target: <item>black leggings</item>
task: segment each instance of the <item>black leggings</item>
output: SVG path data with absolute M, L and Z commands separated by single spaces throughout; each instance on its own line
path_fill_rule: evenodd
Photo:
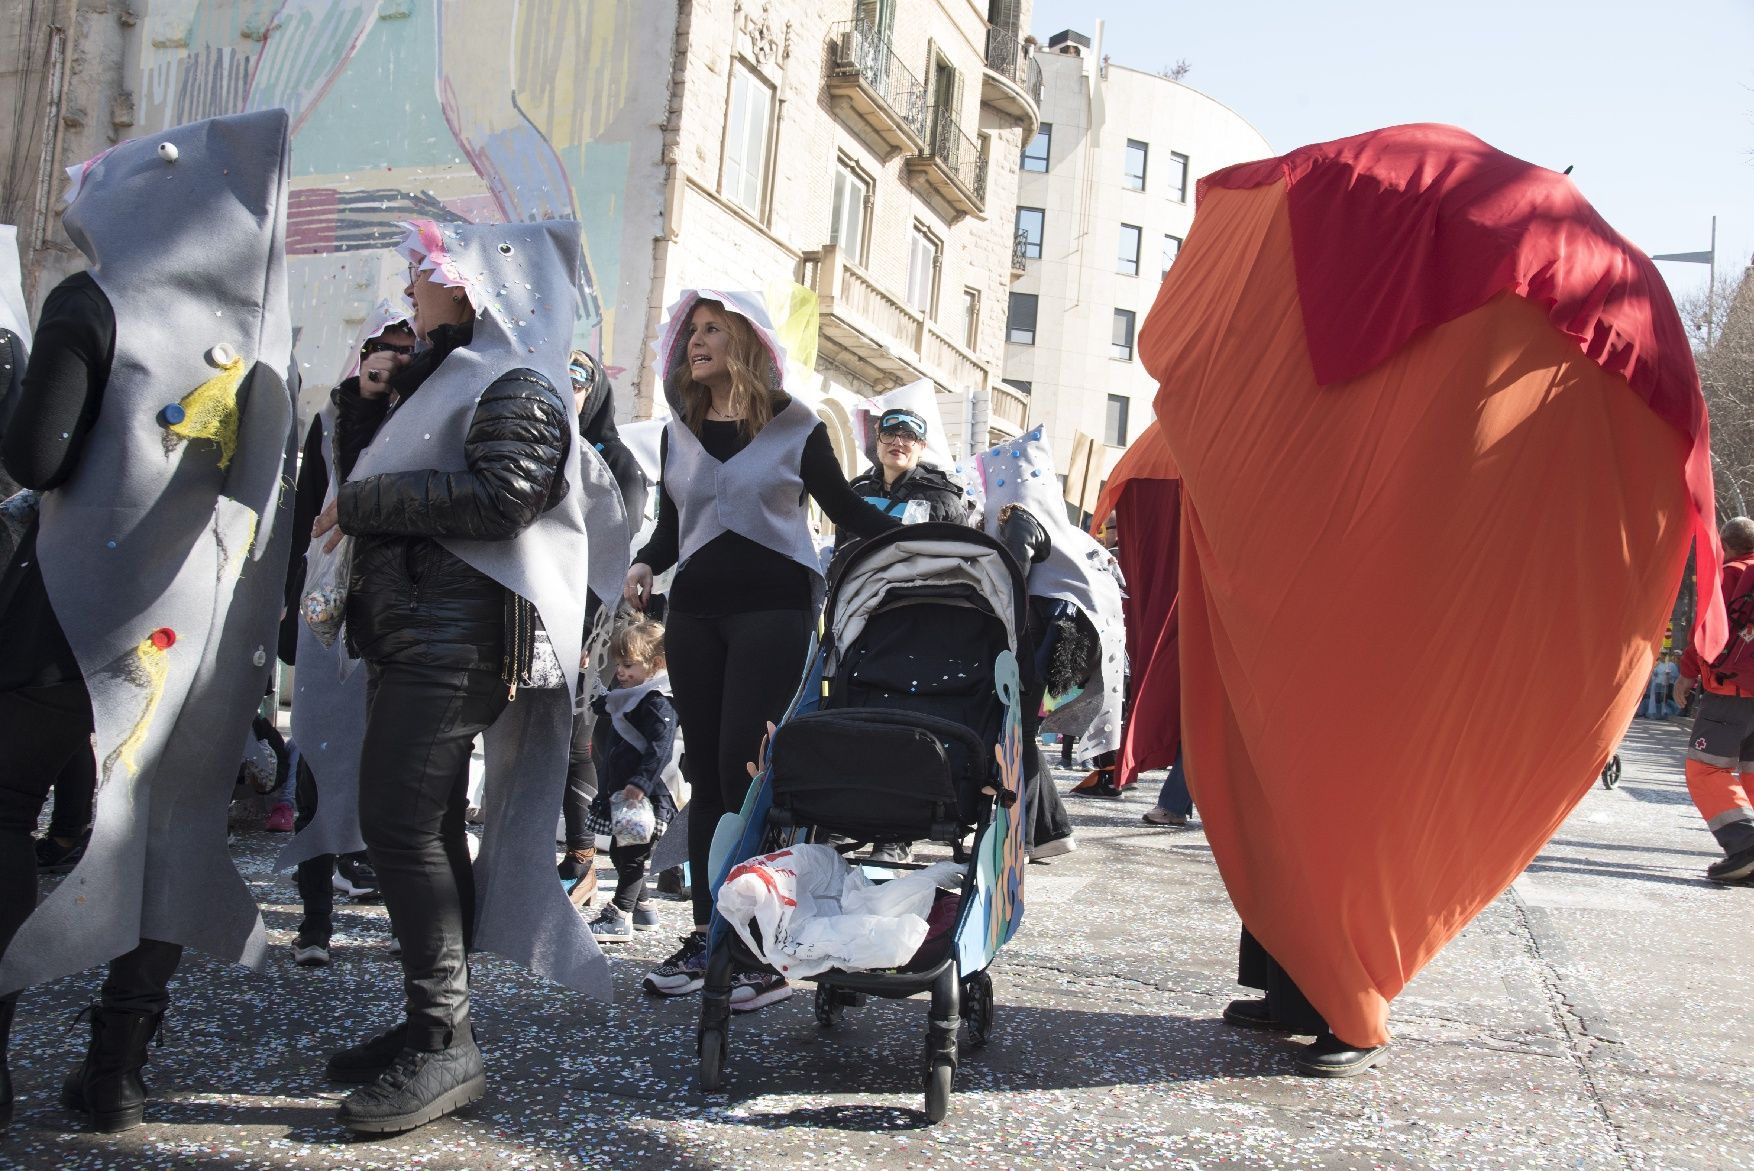
M 755 760 L 767 722 L 779 721 L 799 684 L 809 644 L 809 614 L 791 608 L 707 617 L 671 611 L 664 642 L 674 701 L 686 747 L 685 769 L 692 791 L 688 823 L 688 850 L 695 924 L 706 925 L 712 909 L 708 860 L 712 836 L 722 814 L 740 809 L 751 782 L 745 763 Z
M 574 714 L 567 775 L 562 811 L 564 819 L 566 847 L 569 852 L 593 849 L 595 838 L 588 825 L 589 808 L 598 790 L 591 743 L 594 722 L 587 706 Z M 589 680 L 581 673 L 580 688 L 586 690 Z
M 631 912 L 644 897 L 646 881 L 655 843 L 649 842 L 625 845 L 613 842 L 609 854 L 617 875 L 617 886 L 611 901 L 622 912 Z

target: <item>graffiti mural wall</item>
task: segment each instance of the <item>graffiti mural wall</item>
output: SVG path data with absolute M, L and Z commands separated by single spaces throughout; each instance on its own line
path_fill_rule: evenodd
M 586 310 L 574 343 L 600 353 L 609 367 L 637 367 L 662 200 L 661 132 L 668 92 L 676 0 L 151 0 L 139 6 L 139 61 L 131 64 L 138 107 L 137 134 L 215 114 L 280 106 L 291 112 L 294 131 L 288 253 L 298 351 L 306 382 L 303 406 L 320 398 L 345 364 L 347 347 L 363 317 L 381 296 L 399 294 L 407 273 L 390 248 L 400 236 L 395 222 L 415 216 L 477 222 L 572 217 L 583 223 L 586 246 L 580 269 Z

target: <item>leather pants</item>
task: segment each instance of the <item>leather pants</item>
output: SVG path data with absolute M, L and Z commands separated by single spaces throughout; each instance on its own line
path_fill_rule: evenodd
M 496 720 L 509 700 L 496 671 L 369 661 L 367 681 L 367 719 L 361 754 L 359 805 L 361 831 L 386 906 L 402 946 L 409 1046 L 430 1051 L 449 1047 L 468 1037 L 468 985 L 466 953 L 473 935 L 474 883 L 465 827 L 470 755 L 475 738 Z

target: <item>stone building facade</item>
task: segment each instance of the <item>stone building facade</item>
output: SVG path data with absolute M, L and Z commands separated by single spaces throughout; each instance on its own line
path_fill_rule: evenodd
M 1150 423 L 1157 386 L 1137 359 L 1137 334 L 1193 220 L 1195 184 L 1200 177 L 1235 163 L 1273 154 L 1267 142 L 1250 124 L 1219 102 L 1169 77 L 1114 65 L 1084 35 L 1070 30 L 1055 34 L 1035 57 L 1043 76 L 1042 127 L 1022 154 L 1016 222 L 1020 276 L 1011 290 L 1003 377 L 1028 401 L 1031 419 L 1046 426 L 1061 474 L 1080 475 L 1078 435 L 1095 441 L 1085 501 L 1087 508 L 1125 446 Z M 1080 498 L 1075 484 L 1067 498 Z

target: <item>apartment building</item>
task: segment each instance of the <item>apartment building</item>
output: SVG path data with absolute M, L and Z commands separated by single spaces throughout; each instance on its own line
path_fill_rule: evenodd
M 1042 122 L 1022 151 L 1015 227 L 1017 278 L 1009 297 L 1003 379 L 1027 402 L 1031 422 L 1045 425 L 1060 472 L 1078 474 L 1085 458 L 1079 435 L 1095 440 L 1086 506 L 1126 445 L 1148 424 L 1157 387 L 1138 359 L 1136 337 L 1192 223 L 1197 179 L 1234 163 L 1272 155 L 1269 144 L 1246 120 L 1216 100 L 1170 77 L 1113 64 L 1082 33 L 1059 31 L 1034 57 L 1043 77 Z M 1067 498 L 1077 501 L 1080 486 L 1072 485 Z
M 788 384 L 816 401 L 847 467 L 862 466 L 850 414 L 859 399 L 924 378 L 933 382 L 952 449 L 959 454 L 1019 433 L 1027 423 L 1026 402 L 1001 380 L 1020 151 L 1039 123 L 1040 74 L 1022 38 L 1029 6 L 1016 0 L 842 0 L 828 4 L 751 0 L 685 0 L 679 13 L 663 157 L 670 168 L 648 320 L 654 332 L 663 308 L 687 287 L 768 288 L 792 280 L 816 293 L 820 314 L 819 349 L 813 369 L 792 371 Z M 641 413 L 656 411 L 657 377 L 648 360 L 640 375 Z

